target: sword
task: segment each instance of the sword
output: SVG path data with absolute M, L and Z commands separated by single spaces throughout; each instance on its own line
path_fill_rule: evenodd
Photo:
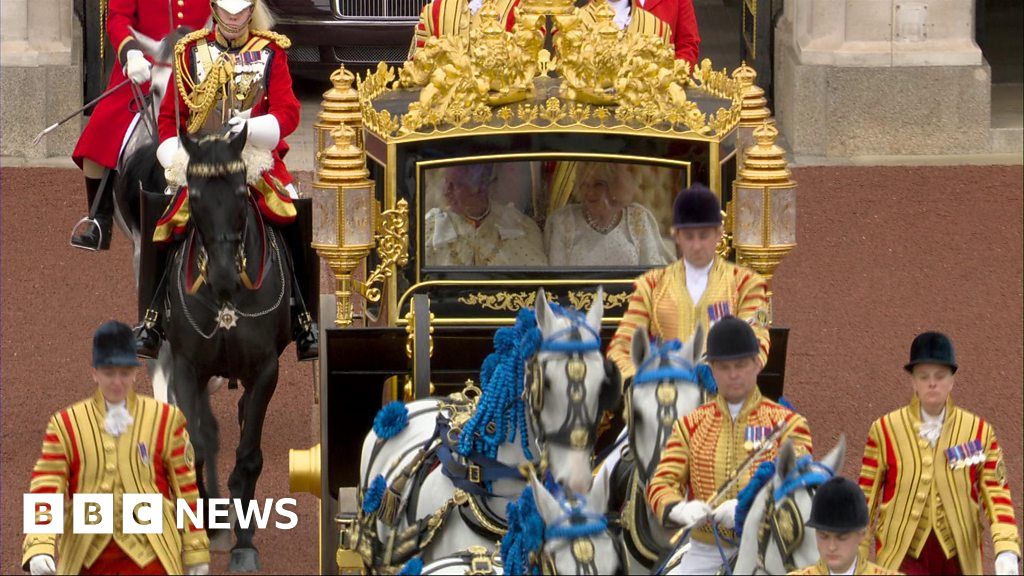
M 122 82 L 110 88 L 97 97 L 64 118 L 41 131 L 32 141 L 33 146 L 37 145 L 45 135 L 54 130 L 63 124 L 94 106 L 100 101 L 130 82 L 130 79 L 126 78 Z

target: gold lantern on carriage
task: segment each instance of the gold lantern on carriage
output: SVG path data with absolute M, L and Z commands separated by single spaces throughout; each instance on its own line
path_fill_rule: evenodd
M 752 132 L 756 143 L 745 150 L 745 160 L 733 185 L 733 218 L 734 228 L 733 245 L 736 251 L 738 261 L 764 276 L 769 285 L 769 322 L 771 318 L 771 280 L 775 270 L 788 253 L 796 246 L 796 183 L 792 180 L 783 149 L 776 144 L 778 132 L 774 125 L 765 120 Z

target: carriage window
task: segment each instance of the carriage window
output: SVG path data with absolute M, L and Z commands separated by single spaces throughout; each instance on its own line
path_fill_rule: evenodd
M 667 166 L 578 160 L 460 164 L 424 169 L 421 173 L 424 261 L 425 267 L 587 267 L 658 266 L 675 260 L 675 248 L 671 238 L 672 201 L 685 182 L 685 169 Z

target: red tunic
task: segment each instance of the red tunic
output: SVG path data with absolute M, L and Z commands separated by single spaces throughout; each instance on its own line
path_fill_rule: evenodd
M 675 58 L 687 60 L 692 67 L 696 65 L 698 60 L 700 39 L 698 31 L 698 27 L 692 0 L 645 0 L 641 7 L 661 19 L 671 27 L 672 33 L 672 43 L 675 47 Z
M 72 154 L 73 159 L 81 168 L 84 157 L 106 167 L 115 169 L 123 139 L 134 116 L 134 112 L 130 110 L 131 92 L 129 86 L 124 86 L 97 104 Z M 160 40 L 171 31 L 167 3 L 138 0 L 109 0 L 109 12 L 107 33 L 118 58 L 111 72 L 108 88 L 115 86 L 126 78 L 122 70 L 124 57 L 128 49 L 132 48 L 134 39 L 129 27 L 151 38 Z M 208 0 L 174 0 L 173 27 L 181 25 L 196 29 L 203 28 L 210 16 L 210 4 Z M 148 85 L 142 88 L 148 93 Z
M 290 197 L 284 187 L 292 183 L 293 179 L 283 160 L 289 149 L 285 138 L 297 129 L 300 119 L 301 106 L 294 94 L 285 48 L 274 41 L 268 33 L 253 31 L 254 36 L 271 40 L 265 47 L 271 52 L 264 75 L 264 92 L 258 101 L 252 105 L 251 119 L 270 113 L 275 117 L 279 125 L 280 140 L 272 153 L 274 165 L 264 172 L 259 182 L 251 185 L 255 192 L 254 196 L 263 215 L 275 224 L 284 225 L 293 221 L 296 213 Z M 187 193 L 183 187 L 158 222 L 152 239 L 159 243 L 181 237 L 189 217 Z M 190 111 L 176 85 L 172 92 L 178 100 L 181 124 L 175 128 L 175 102 L 169 96 L 162 101 L 158 122 L 159 137 L 162 142 L 181 133 L 186 134 Z M 196 46 L 200 40 L 196 39 L 186 45 L 183 53 L 184 61 L 175 64 L 187 66 L 188 72 L 196 82 L 201 79 L 195 77 Z M 203 38 L 210 45 L 218 44 L 216 31 L 212 31 Z
M 277 146 L 272 152 L 274 159 L 274 166 L 269 172 L 283 185 L 291 184 L 292 180 L 283 160 L 289 149 L 285 138 L 295 131 L 299 124 L 301 106 L 293 91 L 286 51 L 275 42 L 271 41 L 267 46 L 273 52 L 265 80 L 265 90 L 262 97 L 252 108 L 251 118 L 271 114 L 277 119 L 280 131 L 280 140 Z M 158 122 L 159 138 L 161 142 L 179 134 L 175 127 L 175 111 L 173 99 L 168 97 L 163 99 Z M 190 111 L 179 91 L 174 86 L 173 91 L 177 98 L 181 117 L 180 132 L 185 133 Z M 191 70 L 195 69 L 193 58 L 196 40 L 188 45 L 185 52 Z M 217 42 L 215 32 L 211 31 L 204 39 L 213 45 Z

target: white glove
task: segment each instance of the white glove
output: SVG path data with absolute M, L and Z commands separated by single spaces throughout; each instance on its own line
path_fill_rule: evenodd
M 32 557 L 29 562 L 30 575 L 52 575 L 56 573 L 56 570 L 54 560 L 52 556 L 45 554 L 39 554 Z
M 127 52 L 125 65 L 123 71 L 126 76 L 136 85 L 140 85 L 150 80 L 151 76 L 151 65 L 146 59 L 142 51 L 137 49 L 132 49 Z
M 170 137 L 159 145 L 156 154 L 158 160 L 163 168 L 169 168 L 172 164 L 180 144 L 178 137 Z
M 186 567 L 186 574 L 190 576 L 204 576 L 209 574 L 209 563 L 200 563 L 202 564 L 197 564 Z
M 738 501 L 735 499 L 731 499 L 724 502 L 717 507 L 713 513 L 714 521 L 723 528 L 728 529 L 733 529 L 735 526 L 735 512 Z
M 266 114 L 246 120 L 244 113 L 235 116 L 228 120 L 228 124 L 231 128 L 231 134 L 239 133 L 244 125 L 247 129 L 247 143 L 257 148 L 265 150 L 274 150 L 280 141 L 280 127 L 276 118 L 271 114 Z
M 997 555 L 995 562 L 995 573 L 1000 576 L 1017 576 L 1019 573 L 1018 565 L 1019 561 L 1018 557 L 1012 551 L 1005 551 Z
M 695 528 L 701 526 L 713 512 L 706 502 L 699 500 L 692 500 L 678 505 L 669 512 L 669 519 L 680 526 L 686 528 Z

